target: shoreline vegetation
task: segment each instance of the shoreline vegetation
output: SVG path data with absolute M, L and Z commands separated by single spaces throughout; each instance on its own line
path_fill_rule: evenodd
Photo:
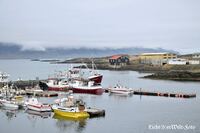
M 140 63 L 136 61 L 131 59 L 129 64 L 128 65 L 124 65 L 116 66 L 110 65 L 108 59 L 111 57 L 100 57 L 98 58 L 92 58 L 94 59 L 88 58 L 75 58 L 63 61 L 53 62 L 51 63 L 61 63 L 72 64 L 70 63 L 77 64 L 83 63 L 87 64 L 88 68 L 90 68 L 92 67 L 91 63 L 93 60 L 95 64 L 98 69 L 102 70 L 106 70 L 125 71 L 136 71 L 146 73 L 154 73 L 143 77 L 141 78 L 158 79 L 167 80 L 186 81 L 200 81 L 200 65 L 168 65 L 168 64 L 161 66 L 156 65 L 140 64 Z M 83 65 L 78 65 L 80 66 L 76 66 L 76 68 L 85 68 L 85 66 Z

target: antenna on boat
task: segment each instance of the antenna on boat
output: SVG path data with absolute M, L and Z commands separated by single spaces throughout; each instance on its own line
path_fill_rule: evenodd
M 98 70 L 96 64 L 94 62 L 94 58 L 91 58 L 92 66 L 93 74 L 97 73 L 96 74 L 98 73 Z

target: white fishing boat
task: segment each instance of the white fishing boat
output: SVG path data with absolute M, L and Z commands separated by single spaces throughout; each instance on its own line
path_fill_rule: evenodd
M 68 100 L 68 98 L 62 98 L 54 100 L 54 103 L 57 105 L 64 106 Z
M 72 64 L 71 67 L 68 71 L 67 74 L 68 79 L 69 78 L 74 79 L 78 78 L 82 75 L 81 70 L 82 69 L 77 68 L 73 68 Z
M 19 109 L 19 104 L 18 106 L 16 102 L 4 99 L 2 100 L 0 100 L 0 104 L 1 103 L 3 107 L 10 109 L 16 110 Z
M 27 95 L 35 95 L 43 92 L 42 88 L 41 90 L 40 87 L 41 86 L 37 85 L 36 86 L 30 89 L 31 88 L 27 88 L 25 91 Z
M 40 112 L 45 112 L 52 111 L 51 106 L 48 104 L 37 102 L 39 101 L 35 98 L 30 98 L 30 100 L 29 98 L 27 102 L 25 102 L 25 103 L 27 107 L 27 109 L 28 109 Z
M 130 89 L 126 87 L 118 85 L 114 86 L 116 87 L 110 87 L 108 90 L 110 93 L 122 95 L 129 95 L 133 94 L 133 90 Z

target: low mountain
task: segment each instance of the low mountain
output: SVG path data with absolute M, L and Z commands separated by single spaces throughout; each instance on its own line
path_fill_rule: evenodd
M 60 48 L 62 47 L 54 48 L 46 48 L 45 50 L 41 51 L 31 50 L 33 49 L 24 50 L 20 44 L 10 43 L 0 43 L 0 58 L 3 59 L 20 59 L 18 58 L 26 59 L 45 58 L 60 58 L 79 57 L 92 57 L 107 56 L 117 54 L 128 54 L 135 55 L 147 52 L 168 52 L 179 53 L 177 52 L 172 50 L 168 50 L 160 48 L 142 48 L 138 47 L 124 48 L 100 48 L 102 49 L 95 48 L 89 48 L 85 47 L 77 48 Z

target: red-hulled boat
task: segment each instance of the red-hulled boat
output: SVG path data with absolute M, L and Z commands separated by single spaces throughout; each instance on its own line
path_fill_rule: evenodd
M 90 76 L 89 75 L 88 80 L 93 81 L 94 81 L 95 84 L 101 84 L 103 76 L 104 75 L 99 74 L 95 74 Z
M 96 85 L 94 81 L 86 81 L 88 82 L 84 81 L 80 81 L 76 80 L 71 86 L 72 86 L 72 89 L 74 93 L 85 93 L 90 94 L 101 95 L 104 91 L 101 85 Z
M 93 61 L 92 62 L 92 67 L 90 70 L 87 65 L 84 66 L 88 69 L 89 73 L 88 78 L 87 76 L 86 80 L 93 81 L 94 81 L 94 84 L 98 85 L 96 84 L 101 84 L 103 76 L 104 75 L 100 74 L 99 73 L 97 70 L 97 68 Z

